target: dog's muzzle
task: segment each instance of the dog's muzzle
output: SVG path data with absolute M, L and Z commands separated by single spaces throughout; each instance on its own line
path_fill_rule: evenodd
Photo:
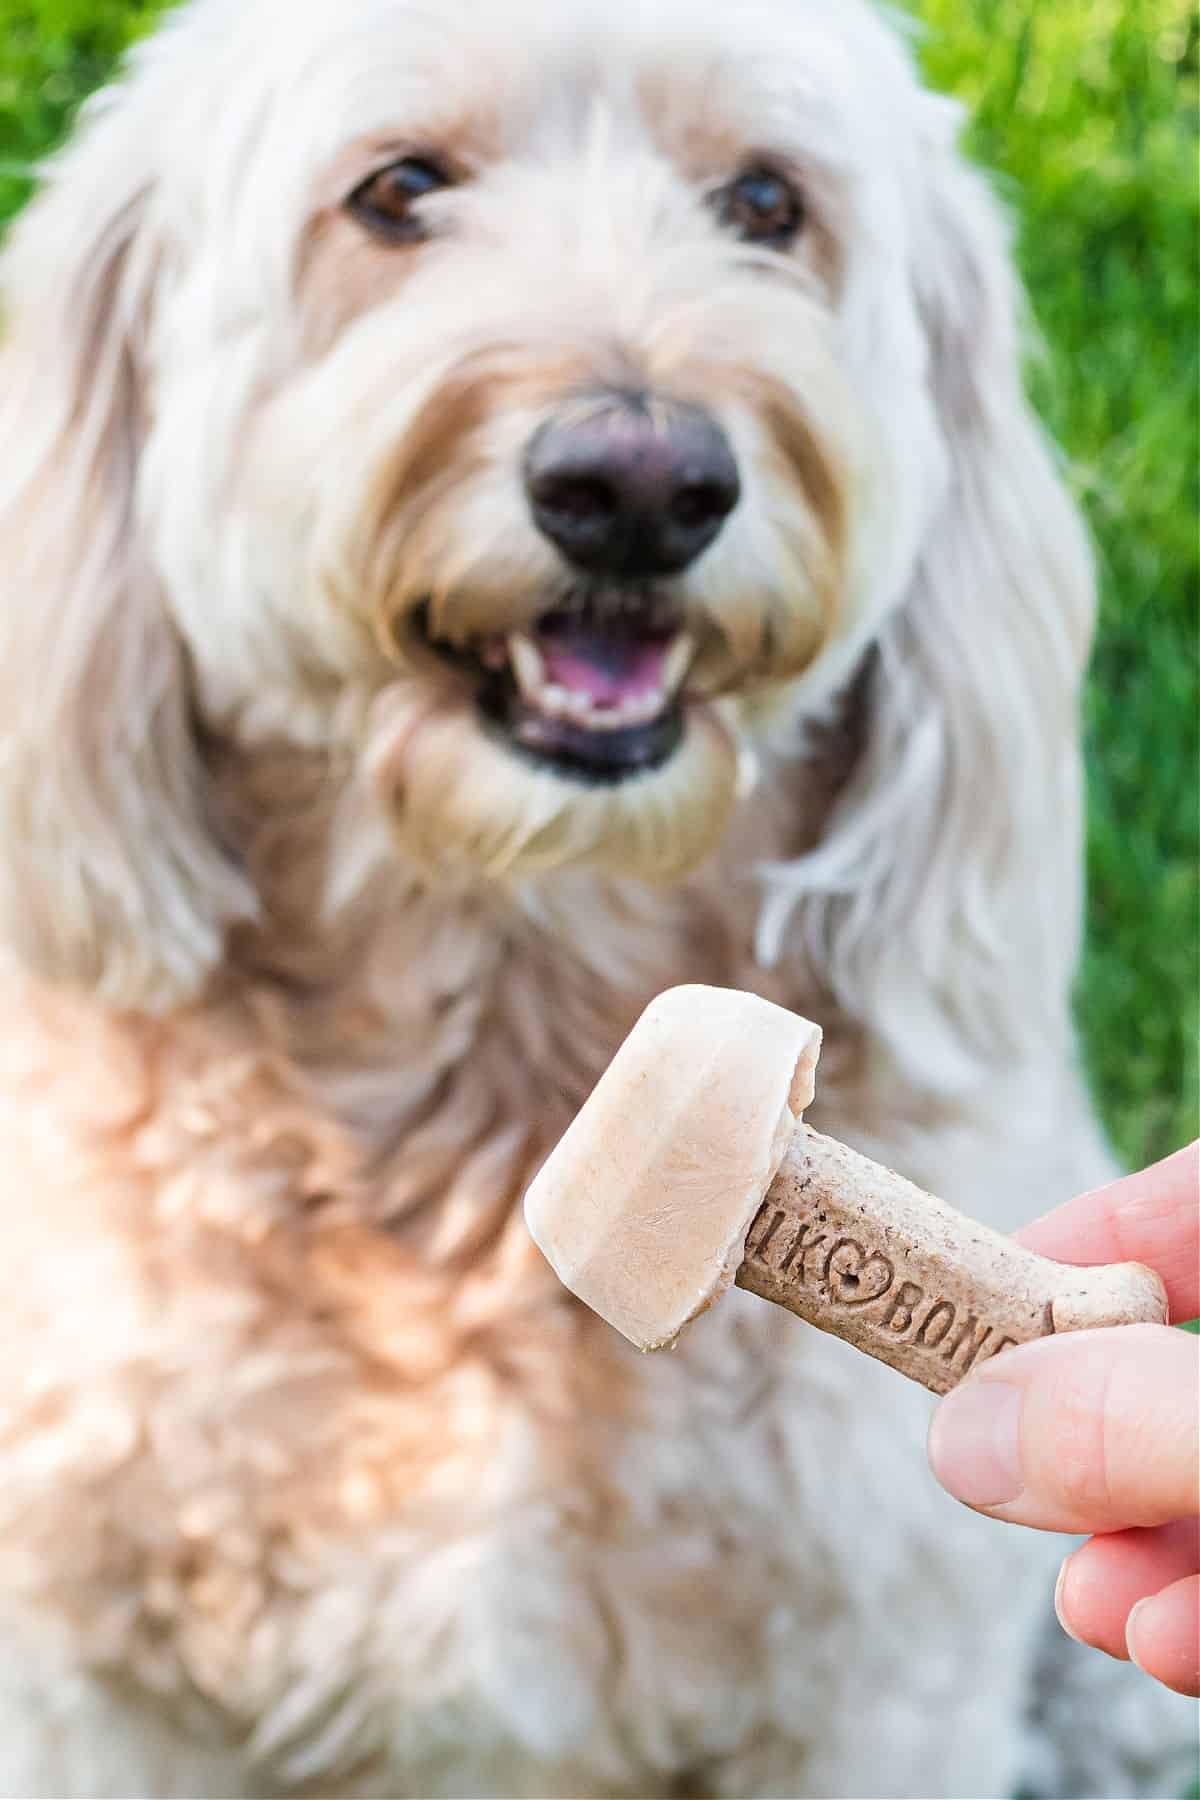
M 575 779 L 612 782 L 658 767 L 676 751 L 686 728 L 682 696 L 696 648 L 672 579 L 682 574 L 714 543 L 741 496 L 737 463 L 722 428 L 700 408 L 632 394 L 582 397 L 540 428 L 528 448 L 524 468 L 525 493 L 534 524 L 563 560 L 567 598 L 528 626 L 468 647 L 447 645 L 430 636 L 427 614 L 420 624 L 440 654 L 475 676 L 480 714 L 520 752 Z

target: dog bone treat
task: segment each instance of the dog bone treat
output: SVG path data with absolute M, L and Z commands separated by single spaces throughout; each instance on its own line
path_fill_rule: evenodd
M 889 1170 L 800 1124 L 800 1114 L 812 1102 L 820 1028 L 751 994 L 687 986 L 664 993 L 649 1006 L 527 1193 L 526 1216 L 531 1233 L 564 1284 L 641 1349 L 670 1346 L 685 1325 L 736 1283 L 855 1345 L 940 1394 L 1003 1348 L 1055 1332 L 1166 1319 L 1166 1294 L 1156 1274 L 1138 1264 L 1083 1269 L 1048 1261 L 965 1216 Z

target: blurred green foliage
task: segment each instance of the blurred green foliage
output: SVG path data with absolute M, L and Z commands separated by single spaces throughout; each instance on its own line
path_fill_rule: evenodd
M 81 100 L 106 77 L 120 51 L 164 9 L 161 0 L 0 0 L 0 220 L 15 209 L 30 189 L 24 172 L 30 161 L 58 140 Z
M 1079 987 L 1079 1011 L 1092 1081 L 1120 1152 L 1134 1166 L 1174 1148 L 1197 1134 L 1197 1049 L 1200 1026 L 1200 903 L 1197 771 L 1200 746 L 1198 611 L 1200 604 L 1200 384 L 1196 300 L 1200 245 L 1196 134 L 1200 21 L 1185 0 L 917 0 L 928 34 L 923 58 L 931 79 L 971 105 L 971 147 L 999 176 L 1021 219 L 1020 258 L 1048 354 L 1032 374 L 1035 397 L 1073 464 L 1073 478 L 1097 542 L 1102 592 L 1101 626 L 1086 701 L 1090 788 L 1088 944 Z
M 1103 588 L 1102 624 L 1086 706 L 1091 786 L 1089 849 L 1090 929 L 1078 1000 L 1091 1077 L 1120 1152 L 1133 1165 L 1163 1153 L 1195 1134 L 1200 1008 L 1197 771 L 1200 742 L 1198 475 L 1198 366 L 1194 284 L 1200 251 L 1195 163 L 1199 26 L 1186 0 L 911 0 L 923 28 L 922 57 L 933 82 L 969 103 L 972 149 L 994 170 L 1021 221 L 1020 256 L 1048 353 L 1031 372 L 1035 397 L 1067 452 L 1098 546 Z M 161 8 L 156 0 L 0 0 L 0 218 L 28 192 L 26 163 L 58 138 L 78 103 Z

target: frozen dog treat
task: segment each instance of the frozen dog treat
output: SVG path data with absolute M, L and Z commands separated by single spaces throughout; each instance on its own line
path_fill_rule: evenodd
M 1055 1332 L 1136 1322 L 1165 1322 L 1167 1298 L 1157 1275 L 1138 1264 L 1080 1269 L 1046 1260 L 952 1209 L 893 1172 L 800 1124 L 812 1097 L 821 1037 L 819 1027 L 751 994 L 687 986 L 666 992 L 651 1004 L 528 1191 L 525 1214 L 531 1233 L 564 1284 L 641 1349 L 654 1351 L 668 1345 L 734 1282 L 857 1346 L 940 1394 L 1003 1348 Z
M 532 1234 L 565 1284 L 644 1350 L 663 1347 L 732 1283 L 743 1259 L 746 1236 L 811 1096 L 821 1034 L 816 1026 L 753 995 L 685 986 L 663 994 L 650 1005 L 528 1192 L 525 1214 Z

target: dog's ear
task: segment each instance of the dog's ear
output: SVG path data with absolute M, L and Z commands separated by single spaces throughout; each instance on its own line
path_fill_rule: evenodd
M 847 1010 L 876 1032 L 901 1068 L 920 1064 L 931 1088 L 945 1094 L 967 1087 L 1010 1059 L 1042 1050 L 1070 1054 L 1069 991 L 1078 949 L 1082 856 L 1077 704 L 1093 616 L 1093 576 L 1086 535 L 1021 385 L 1022 298 L 1012 268 L 1007 223 L 987 184 L 957 153 L 957 113 L 931 99 L 911 277 L 927 340 L 933 398 L 950 464 L 949 488 L 925 538 L 910 591 L 883 627 L 870 680 L 868 745 L 826 841 L 813 856 L 776 871 L 764 916 L 763 953 L 777 952 L 787 918 L 800 904 L 804 939 Z
M 52 979 L 86 984 L 117 1006 L 160 1008 L 194 993 L 219 956 L 226 924 L 251 906 L 244 880 L 215 843 L 205 816 L 204 782 L 192 729 L 185 651 L 168 617 L 139 532 L 137 490 L 143 403 L 139 350 L 151 315 L 158 259 L 148 219 L 152 201 L 146 160 L 154 151 L 119 97 L 106 96 L 69 151 L 50 169 L 45 188 L 15 227 L 0 267 L 0 929 L 31 967 Z

